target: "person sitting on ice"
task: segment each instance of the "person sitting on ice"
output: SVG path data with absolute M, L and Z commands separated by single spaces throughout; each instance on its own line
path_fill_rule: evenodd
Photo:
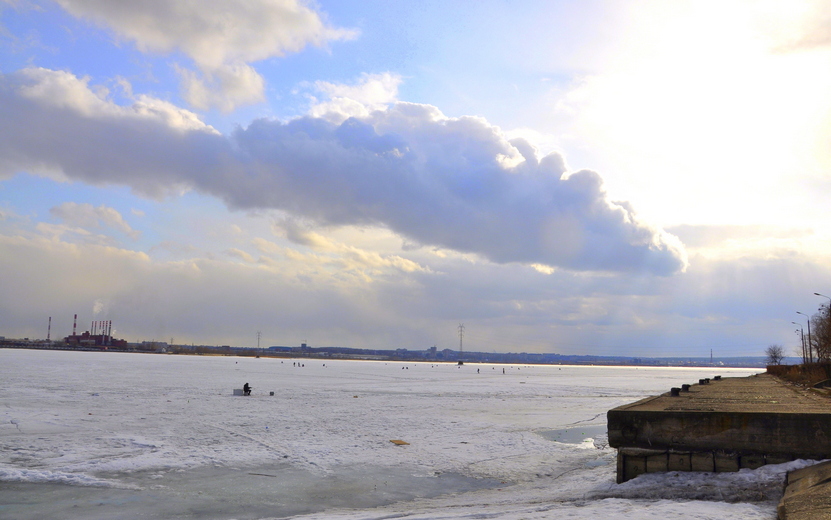
M 251 389 L 252 389 L 247 382 L 246 382 L 243 387 L 244 394 L 245 396 L 249 396 L 251 393 Z

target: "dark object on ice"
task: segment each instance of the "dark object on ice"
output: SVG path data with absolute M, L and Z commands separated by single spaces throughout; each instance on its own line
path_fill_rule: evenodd
M 250 396 L 252 388 L 253 387 L 250 387 L 248 383 L 245 383 L 243 387 L 243 391 L 245 396 Z

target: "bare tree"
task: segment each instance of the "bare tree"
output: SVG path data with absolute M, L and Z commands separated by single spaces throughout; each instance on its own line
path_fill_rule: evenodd
M 812 317 L 811 324 L 813 329 L 812 340 L 812 346 L 819 362 L 826 362 L 831 360 L 831 310 L 828 306 L 823 305 L 817 314 Z
M 768 347 L 765 352 L 767 359 L 767 364 L 772 365 L 780 365 L 784 357 L 784 348 L 780 345 L 775 344 Z

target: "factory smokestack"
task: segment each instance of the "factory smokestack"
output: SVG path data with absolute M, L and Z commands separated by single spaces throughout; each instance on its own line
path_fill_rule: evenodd
M 77 318 L 77 314 L 75 314 L 74 317 L 72 335 L 75 336 L 76 334 Z
M 51 317 L 50 315 L 48 322 L 47 341 L 48 343 L 51 339 Z

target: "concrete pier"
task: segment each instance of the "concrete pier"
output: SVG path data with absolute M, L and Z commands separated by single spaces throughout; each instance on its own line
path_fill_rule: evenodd
M 831 460 L 794 471 L 788 473 L 784 495 L 777 508 L 777 515 L 780 520 L 826 520 L 831 518 Z
M 797 458 L 818 460 L 831 458 L 831 400 L 827 397 L 782 381 L 768 374 L 760 374 L 751 377 L 703 379 L 693 384 L 611 410 L 607 413 L 609 444 L 618 450 L 617 481 L 623 482 L 643 473 L 673 471 L 703 471 L 720 472 L 759 467 L 765 464 L 786 462 Z

